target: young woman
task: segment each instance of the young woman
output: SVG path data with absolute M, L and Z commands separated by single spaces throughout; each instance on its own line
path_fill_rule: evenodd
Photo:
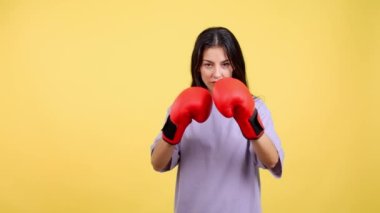
M 281 177 L 284 156 L 280 140 L 275 131 L 270 112 L 262 100 L 251 95 L 247 87 L 244 57 L 236 37 L 228 29 L 221 27 L 215 27 L 204 30 L 197 38 L 192 55 L 191 66 L 192 82 L 191 87 L 180 93 L 169 110 L 166 122 L 151 147 L 151 160 L 154 170 L 161 172 L 169 171 L 178 165 L 175 201 L 175 212 L 182 213 L 192 212 L 225 213 L 235 212 L 244 213 L 261 212 L 259 168 L 267 169 L 276 177 Z

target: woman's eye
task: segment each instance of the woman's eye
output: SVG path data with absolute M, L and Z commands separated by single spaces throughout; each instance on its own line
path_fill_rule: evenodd
M 231 64 L 228 62 L 221 64 L 224 66 L 229 66 Z

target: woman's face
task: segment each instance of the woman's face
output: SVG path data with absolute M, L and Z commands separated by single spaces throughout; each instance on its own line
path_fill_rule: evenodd
M 221 47 L 211 47 L 206 49 L 205 48 L 203 55 L 202 63 L 200 67 L 201 77 L 205 85 L 206 85 L 210 92 L 212 92 L 215 82 L 216 82 L 221 79 L 227 77 L 232 77 L 232 73 L 233 69 L 232 65 L 227 56 L 224 49 Z

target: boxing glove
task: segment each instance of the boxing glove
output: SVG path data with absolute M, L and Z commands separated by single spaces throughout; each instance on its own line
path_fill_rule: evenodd
M 212 104 L 212 99 L 211 95 L 208 90 L 201 87 L 190 87 L 181 92 L 175 100 L 171 108 L 169 115 L 165 124 L 162 129 L 162 136 L 163 140 L 173 145 L 177 144 L 179 143 L 186 128 L 192 121 L 192 118 L 200 123 L 206 121 L 210 113 Z
M 264 127 L 262 124 L 260 117 L 256 108 L 253 96 L 250 93 L 247 87 L 240 81 L 236 79 L 232 78 L 223 78 L 215 83 L 213 90 L 212 97 L 217 108 L 224 116 L 229 118 L 233 116 L 240 128 L 244 136 L 245 137 L 250 140 L 256 140 L 261 137 L 264 132 Z

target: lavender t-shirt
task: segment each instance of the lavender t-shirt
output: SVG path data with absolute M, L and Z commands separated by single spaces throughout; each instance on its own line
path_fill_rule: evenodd
M 222 115 L 213 104 L 210 116 L 204 123 L 199 123 L 193 120 L 187 128 L 180 143 L 175 147 L 170 164 L 162 172 L 168 171 L 178 165 L 175 199 L 175 213 L 199 213 L 203 212 L 212 213 L 229 213 L 233 212 L 246 213 L 252 213 L 261 212 L 260 183 L 259 168 L 266 168 L 258 159 L 253 150 L 252 142 L 249 142 L 244 138 L 238 125 L 233 118 L 227 118 Z M 284 154 L 282 149 L 280 140 L 275 131 L 269 110 L 261 99 L 255 99 L 256 106 L 265 128 L 265 133 L 273 142 L 279 154 L 280 160 L 276 167 L 269 171 L 276 177 L 281 177 L 282 173 L 282 167 Z M 161 133 L 159 133 L 150 149 L 153 150 L 156 144 L 161 138 Z

